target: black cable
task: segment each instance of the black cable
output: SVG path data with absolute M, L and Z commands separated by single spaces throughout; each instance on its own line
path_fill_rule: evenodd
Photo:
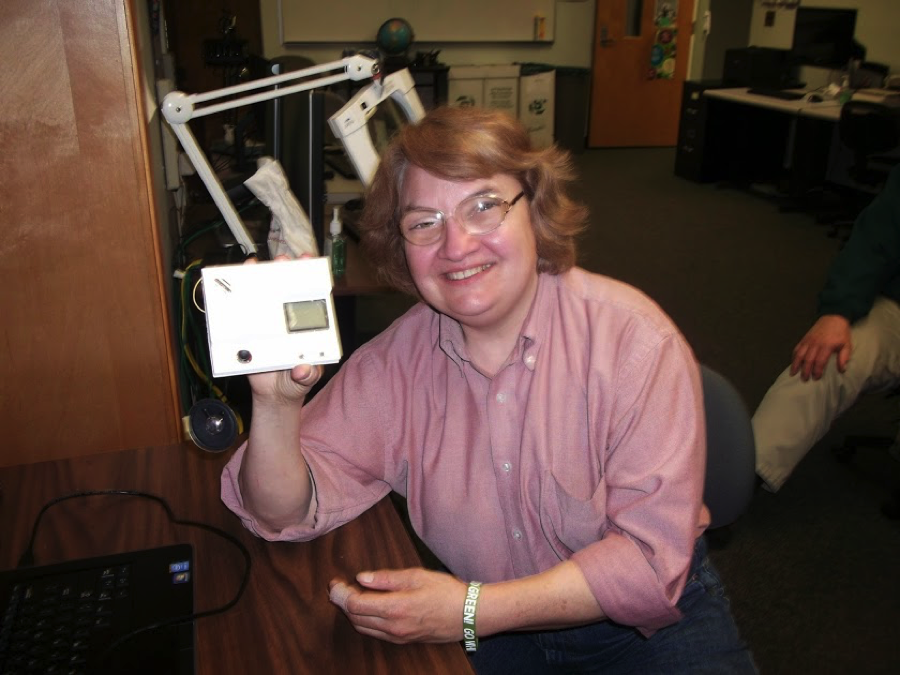
M 154 494 L 133 490 L 98 490 L 72 493 L 55 498 L 44 505 L 39 512 L 35 520 L 28 546 L 20 558 L 18 566 L 22 567 L 34 565 L 34 546 L 39 526 L 44 515 L 50 508 L 68 499 L 99 496 L 128 496 L 145 498 L 157 502 L 164 510 L 171 523 L 205 530 L 224 539 L 236 547 L 244 557 L 245 568 L 238 590 L 232 599 L 219 607 L 152 623 L 133 630 L 119 637 L 106 647 L 97 660 L 101 663 L 107 659 L 113 651 L 125 642 L 142 633 L 178 624 L 186 623 L 225 612 L 234 607 L 241 598 L 248 585 L 252 561 L 249 551 L 237 538 L 221 529 L 206 523 L 176 518 L 171 508 L 164 499 Z

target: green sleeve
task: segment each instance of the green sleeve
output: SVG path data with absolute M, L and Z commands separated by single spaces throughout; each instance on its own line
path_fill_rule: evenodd
M 819 295 L 818 315 L 839 314 L 853 322 L 867 315 L 877 295 L 886 295 L 900 300 L 900 165 L 891 171 L 883 189 L 856 219 L 849 239 L 832 264 L 825 285 Z

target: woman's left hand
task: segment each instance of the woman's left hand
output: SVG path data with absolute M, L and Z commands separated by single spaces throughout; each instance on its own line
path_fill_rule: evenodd
M 335 578 L 330 584 L 330 600 L 343 610 L 358 632 L 397 644 L 420 642 L 438 643 L 462 640 L 463 607 L 468 585 L 451 575 L 417 568 L 399 570 L 383 570 L 359 573 L 356 577 L 357 587 Z

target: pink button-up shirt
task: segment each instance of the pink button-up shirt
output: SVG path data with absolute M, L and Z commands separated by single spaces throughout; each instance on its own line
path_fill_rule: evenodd
M 412 526 L 431 551 L 459 578 L 493 582 L 533 575 L 570 558 L 578 565 L 607 617 L 649 633 L 680 618 L 676 605 L 688 574 L 694 543 L 709 521 L 701 502 L 705 462 L 705 433 L 699 372 L 691 350 L 673 324 L 653 302 L 629 285 L 575 268 L 560 276 L 541 274 L 536 297 L 512 355 L 491 379 L 470 364 L 459 324 L 424 305 L 417 305 L 371 342 L 356 351 L 329 384 L 303 408 L 302 449 L 315 483 L 315 517 L 279 532 L 268 531 L 243 508 L 237 478 L 245 448 L 238 451 L 223 472 L 222 499 L 257 534 L 270 540 L 308 540 L 351 520 L 393 490 L 406 497 Z

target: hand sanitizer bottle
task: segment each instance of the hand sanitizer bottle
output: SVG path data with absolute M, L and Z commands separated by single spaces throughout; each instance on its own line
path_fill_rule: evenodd
M 335 206 L 332 220 L 330 224 L 329 235 L 324 243 L 325 255 L 330 258 L 331 262 L 332 273 L 335 278 L 339 278 L 345 273 L 346 261 L 346 240 L 345 236 L 342 232 L 342 225 L 339 215 L 339 207 Z

